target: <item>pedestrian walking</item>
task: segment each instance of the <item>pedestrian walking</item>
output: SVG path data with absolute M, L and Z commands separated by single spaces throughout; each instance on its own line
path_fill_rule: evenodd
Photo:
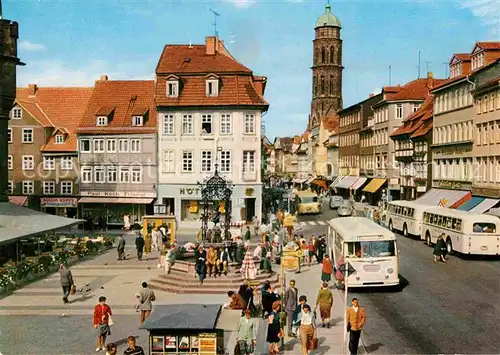
M 203 246 L 201 244 L 198 249 L 195 252 L 196 261 L 195 266 L 196 272 L 199 278 L 200 284 L 203 284 L 204 280 L 206 277 L 206 265 L 207 253 Z
M 292 330 L 293 322 L 295 318 L 295 312 L 297 308 L 298 302 L 298 291 L 294 284 L 296 284 L 295 280 L 290 280 L 289 285 L 284 294 L 284 307 L 287 317 L 287 328 L 289 337 L 295 337 Z
M 315 312 L 319 305 L 321 321 L 322 321 L 322 327 L 330 328 L 331 324 L 330 323 L 331 311 L 333 304 L 333 295 L 331 291 L 327 282 L 323 282 L 322 286 L 318 293 L 316 301 Z
M 302 260 L 303 265 L 305 266 L 306 264 L 307 263 L 310 267 L 309 245 L 307 244 L 305 239 L 304 239 L 302 240 L 301 241 Z
M 148 288 L 148 284 L 145 282 L 142 283 L 142 288 L 137 298 L 139 302 L 138 310 L 140 311 L 140 323 L 141 325 L 149 316 L 152 310 L 152 304 L 156 299 L 154 291 Z
M 302 309 L 300 316 L 300 336 L 302 355 L 307 355 L 311 353 L 309 352 L 317 347 L 316 324 L 316 318 L 309 305 L 305 304 Z
M 69 303 L 69 302 L 68 298 L 72 291 L 72 288 L 74 288 L 74 283 L 71 271 L 63 264 L 60 264 L 59 271 L 60 277 L 60 281 L 63 292 L 63 301 L 65 304 Z
M 256 345 L 257 329 L 257 325 L 255 319 L 251 318 L 251 311 L 248 309 L 246 309 L 243 316 L 239 319 L 237 327 L 237 344 L 240 355 L 246 355 L 253 354 L 255 350 Z
M 252 252 L 249 250 L 247 250 L 242 263 L 241 269 L 241 273 L 244 279 L 247 280 L 253 280 L 255 279 L 257 274 L 257 270 Z
M 245 240 L 245 246 L 246 246 L 250 244 L 251 236 L 250 226 L 247 226 L 247 228 L 244 236 Z
M 359 306 L 358 298 L 352 298 L 352 306 L 347 309 L 347 331 L 350 333 L 349 338 L 349 350 L 351 355 L 357 355 L 359 342 L 360 337 L 362 329 L 366 321 L 366 314 L 364 308 Z
M 171 269 L 173 265 L 174 265 L 177 258 L 177 251 L 174 244 L 172 244 L 168 250 L 165 256 L 165 272 L 166 274 L 170 274 Z
M 296 338 L 297 336 L 298 330 L 300 326 L 300 318 L 303 308 L 306 304 L 307 302 L 307 298 L 304 294 L 299 297 L 299 302 L 294 312 L 294 316 L 292 330 L 292 337 Z
M 434 247 L 433 255 L 434 263 L 437 263 L 437 259 L 439 256 L 439 260 L 445 263 L 446 263 L 445 254 L 446 248 L 446 244 L 444 240 L 444 238 L 445 234 L 443 232 L 438 238 Z
M 93 319 L 93 323 L 94 327 L 97 331 L 97 345 L 96 352 L 99 352 L 101 350 L 105 350 L 105 345 L 107 336 L 111 334 L 110 327 L 112 323 L 111 318 L 112 312 L 110 307 L 106 303 L 106 297 L 103 296 L 99 297 L 99 302 L 94 308 Z
M 128 336 L 127 340 L 128 344 L 128 348 L 125 350 L 123 354 L 126 355 L 145 355 L 143 348 L 137 345 L 136 344 L 136 340 L 134 336 Z
M 333 272 L 333 266 L 330 259 L 328 255 L 325 255 L 322 264 L 322 271 L 321 280 L 328 283 L 331 281 L 331 277 Z
M 308 248 L 308 266 L 310 267 L 312 262 L 313 256 L 317 261 L 316 251 L 316 247 L 313 238 L 312 238 L 309 243 Z
M 116 343 L 109 343 L 106 348 L 107 349 L 106 354 L 107 355 L 117 355 L 117 347 Z
M 279 319 L 280 301 L 275 301 L 272 305 L 272 309 L 269 315 L 268 320 L 268 325 L 266 341 L 269 343 L 269 354 L 271 355 L 275 354 L 279 354 L 279 344 L 280 340 L 283 336 L 283 331 Z
M 124 228 L 126 231 L 130 230 L 131 227 L 130 222 L 130 215 L 127 213 L 126 212 L 123 216 Z
M 138 230 L 137 232 L 136 230 L 136 237 L 135 242 L 137 253 L 137 258 L 140 262 L 142 260 L 143 252 L 145 244 L 145 241 L 143 237 Z
M 125 248 L 126 242 L 124 236 L 121 234 L 120 234 L 117 239 L 117 260 L 125 260 Z
M 279 297 L 274 291 L 271 285 L 267 280 L 264 284 L 263 289 L 261 295 L 262 317 L 265 318 L 269 316 L 273 311 L 273 305 L 279 298 Z

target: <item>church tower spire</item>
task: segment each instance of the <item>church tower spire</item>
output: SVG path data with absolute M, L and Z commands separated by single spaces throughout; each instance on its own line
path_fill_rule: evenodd
M 315 27 L 315 38 L 313 42 L 313 61 L 312 72 L 313 78 L 311 110 L 308 125 L 308 130 L 319 125 L 321 119 L 328 115 L 334 114 L 342 109 L 342 72 L 343 68 L 342 63 L 342 41 L 340 37 L 341 25 L 340 21 L 332 12 L 332 8 L 328 0 L 325 9 L 325 13 L 318 18 Z

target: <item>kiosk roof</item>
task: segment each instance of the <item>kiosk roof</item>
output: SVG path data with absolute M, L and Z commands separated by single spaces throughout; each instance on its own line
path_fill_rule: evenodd
M 222 306 L 215 304 L 210 305 L 196 304 L 174 304 L 170 305 L 156 305 L 153 311 L 140 328 L 149 330 L 172 329 L 196 329 L 205 330 L 216 329 L 217 322 Z

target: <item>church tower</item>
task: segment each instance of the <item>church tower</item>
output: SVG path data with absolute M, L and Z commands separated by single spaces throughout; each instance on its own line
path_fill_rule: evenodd
M 312 71 L 313 77 L 311 110 L 308 125 L 309 130 L 318 125 L 323 117 L 334 114 L 342 109 L 342 72 L 343 68 L 342 63 L 342 41 L 340 37 L 341 24 L 338 18 L 332 14 L 331 5 L 328 3 L 325 8 L 325 13 L 318 18 L 315 27 L 315 38 L 313 42 L 313 62 Z

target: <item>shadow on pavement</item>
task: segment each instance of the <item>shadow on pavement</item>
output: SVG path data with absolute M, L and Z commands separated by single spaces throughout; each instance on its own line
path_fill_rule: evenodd
M 351 288 L 351 286 L 349 289 L 351 293 L 353 291 L 360 294 L 371 293 L 393 293 L 402 292 L 406 287 L 410 285 L 409 281 L 404 277 L 400 274 L 399 275 L 400 284 L 396 286 L 376 287 L 362 287 L 354 288 L 356 287 Z
M 88 301 L 87 300 L 95 298 L 95 297 L 92 293 L 88 293 L 90 294 L 80 296 L 76 298 L 70 300 L 69 303 L 70 304 L 82 302 Z
M 460 254 L 453 252 L 452 254 L 453 256 L 463 260 L 472 261 L 476 261 L 495 262 L 499 262 L 500 260 L 500 255 L 478 255 Z
M 328 354 L 330 351 L 331 347 L 327 345 L 322 345 L 326 340 L 326 338 L 325 337 L 322 337 L 318 338 L 318 347 L 315 352 L 315 353 L 322 354 Z
M 374 343 L 376 344 L 366 345 L 365 348 L 366 352 L 369 353 L 377 351 L 380 347 L 384 346 L 384 344 L 380 343 Z

